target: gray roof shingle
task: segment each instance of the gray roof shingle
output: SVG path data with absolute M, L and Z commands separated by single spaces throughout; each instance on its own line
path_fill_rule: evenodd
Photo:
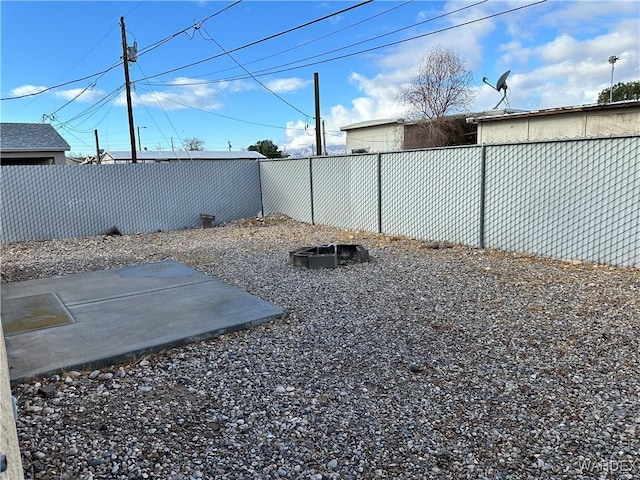
M 0 151 L 63 151 L 70 150 L 70 146 L 56 130 L 50 124 L 40 123 L 0 123 Z

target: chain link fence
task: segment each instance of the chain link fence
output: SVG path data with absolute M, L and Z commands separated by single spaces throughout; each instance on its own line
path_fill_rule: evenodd
M 381 233 L 407 236 L 413 238 L 438 242 L 450 242 L 479 247 L 480 197 L 480 148 L 451 148 L 381 154 L 381 198 L 382 210 Z
M 313 200 L 314 219 L 316 223 L 335 226 L 340 228 L 370 231 L 377 231 L 379 222 L 378 181 L 378 164 L 376 155 L 359 155 L 355 156 L 318 157 L 312 160 Z
M 310 159 L 295 159 L 294 160 L 260 161 L 260 176 L 263 205 L 268 205 L 268 213 L 281 212 L 301 222 L 314 223 L 312 203 Z
M 234 160 L 230 161 L 199 161 L 162 164 L 139 164 L 75 166 L 3 166 L 0 170 L 0 190 L 2 198 L 0 209 L 2 243 L 100 235 L 113 227 L 123 234 L 172 230 L 198 226 L 201 222 L 200 214 L 215 215 L 216 223 L 256 216 L 261 210 L 259 164 L 253 160 Z
M 393 235 L 402 235 L 426 241 L 442 241 L 557 258 L 624 266 L 640 267 L 640 136 L 623 137 L 461 147 L 384 153 L 262 161 L 245 160 L 138 165 L 56 166 L 5 166 L 0 169 L 0 214 L 2 243 L 100 235 L 114 226 L 123 234 L 195 227 L 201 224 L 201 214 L 215 215 L 217 223 L 280 212 L 300 221 Z
M 282 213 L 302 221 L 393 235 L 402 235 L 426 241 L 442 241 L 564 259 L 624 266 L 640 267 L 640 136 L 554 141 L 508 145 L 475 146 L 348 156 L 261 162 L 264 213 Z
M 588 262 L 632 266 L 640 266 L 640 137 L 625 137 L 590 140 L 563 141 L 486 147 L 485 238 L 487 247 L 564 259 L 574 259 Z

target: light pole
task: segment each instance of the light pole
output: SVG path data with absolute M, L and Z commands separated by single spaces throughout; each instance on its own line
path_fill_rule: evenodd
M 146 126 L 137 126 L 138 140 L 138 146 L 140 151 L 142 151 L 141 143 L 140 128 L 146 128 Z
M 613 80 L 614 66 L 616 61 L 619 60 L 619 57 L 613 55 L 608 58 L 608 63 L 612 64 L 611 65 L 611 79 L 610 88 L 609 103 L 612 103 L 613 84 Z

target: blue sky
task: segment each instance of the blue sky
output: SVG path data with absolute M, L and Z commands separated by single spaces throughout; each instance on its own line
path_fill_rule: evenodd
M 287 151 L 315 145 L 314 72 L 318 73 L 321 111 L 328 145 L 345 144 L 341 127 L 359 121 L 401 117 L 407 113 L 397 94 L 416 73 L 421 58 L 437 45 L 454 49 L 474 76 L 475 111 L 491 110 L 500 99 L 500 94 L 481 81 L 485 76 L 493 85 L 503 71 L 512 70 L 508 80 L 508 107 L 516 109 L 536 109 L 595 103 L 598 93 L 611 83 L 611 66 L 606 59 L 615 54 L 614 83 L 640 79 L 640 1 L 449 1 L 375 1 L 370 3 L 330 1 L 101 1 L 0 2 L 1 36 L 0 118 L 2 122 L 50 122 L 79 155 L 95 152 L 94 130 L 98 130 L 101 149 L 129 150 L 130 142 L 124 87 L 120 17 L 125 17 L 127 45 L 137 44 L 139 58 L 130 65 L 135 132 L 139 131 L 142 147 L 152 150 L 180 149 L 184 138 L 196 137 L 204 141 L 206 150 L 242 150 L 259 140 L 269 139 Z

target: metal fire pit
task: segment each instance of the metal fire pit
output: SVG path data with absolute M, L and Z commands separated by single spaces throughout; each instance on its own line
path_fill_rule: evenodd
M 311 269 L 330 268 L 335 268 L 339 265 L 343 265 L 349 263 L 355 263 L 368 262 L 370 259 L 368 251 L 362 245 L 352 244 L 330 244 L 317 247 L 303 247 L 289 252 L 290 261 L 297 266 L 304 266 Z

